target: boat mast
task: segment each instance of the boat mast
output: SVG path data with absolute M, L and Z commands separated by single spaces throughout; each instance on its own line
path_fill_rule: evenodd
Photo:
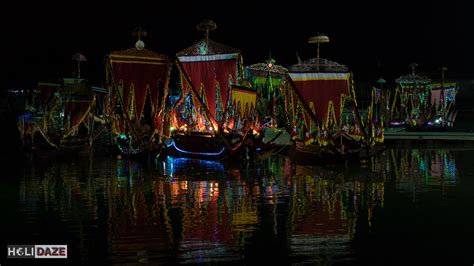
M 268 95 L 265 95 L 268 97 L 266 97 L 268 101 L 271 101 L 274 90 L 272 80 L 271 70 L 276 61 L 271 57 L 271 51 L 269 54 L 269 59 L 265 60 L 267 71 L 268 76 L 267 74 L 269 84 Z
M 416 88 L 417 90 L 417 85 L 416 74 L 415 70 L 418 65 L 418 64 L 414 62 L 409 65 L 411 67 L 412 71 L 413 86 L 415 90 L 415 93 L 417 93 Z M 412 109 L 413 107 L 413 97 L 411 98 L 412 102 Z
M 379 85 L 380 89 L 381 100 L 382 98 L 380 105 L 382 105 L 383 108 L 384 109 L 380 110 L 380 114 L 378 115 L 382 117 L 384 121 L 388 121 L 388 115 L 387 115 L 390 109 L 389 108 L 389 101 L 388 90 L 386 91 L 384 91 L 383 86 L 386 81 L 381 77 L 376 81 Z
M 414 78 L 415 74 L 415 70 L 418 65 L 417 63 L 412 63 L 409 65 L 412 69 L 412 75 Z
M 329 42 L 329 37 L 323 34 L 318 33 L 316 36 L 311 37 L 308 39 L 308 43 L 312 44 L 315 43 L 317 44 L 317 51 L 316 66 L 318 72 L 320 68 L 320 43 L 325 43 Z
M 445 99 L 446 95 L 444 93 L 444 85 L 445 75 L 445 71 L 447 71 L 447 67 L 443 67 L 445 66 L 441 67 L 441 92 L 443 97 L 443 101 L 441 105 L 440 103 L 443 112 L 444 112 L 446 116 L 446 114 L 449 108 L 446 108 L 446 103 Z
M 441 89 L 445 88 L 444 87 L 445 73 L 446 70 L 447 72 L 448 68 L 446 67 L 441 67 Z

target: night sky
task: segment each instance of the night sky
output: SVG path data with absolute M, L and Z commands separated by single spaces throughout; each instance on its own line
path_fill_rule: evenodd
M 126 5 L 116 1 L 107 5 L 87 4 L 74 1 L 75 6 L 60 5 L 46 6 L 39 4 L 15 4 L 4 10 L 0 19 L 4 28 L 2 41 L 4 62 L 1 74 L 1 88 L 32 88 L 40 81 L 54 81 L 62 77 L 70 77 L 76 66 L 70 57 L 77 52 L 81 52 L 89 59 L 81 67 L 82 76 L 88 78 L 94 85 L 101 86 L 104 79 L 104 56 L 111 51 L 132 48 L 136 40 L 130 33 L 139 24 L 148 31 L 148 36 L 143 39 L 147 48 L 171 56 L 199 40 L 203 34 L 196 30 L 196 25 L 204 18 L 213 19 L 219 28 L 209 36 L 214 40 L 242 50 L 245 65 L 261 62 L 268 58 L 269 51 L 278 64 L 288 66 L 296 62 L 296 51 L 304 59 L 315 57 L 316 47 L 307 43 L 307 38 L 319 32 L 329 35 L 331 43 L 322 45 L 321 56 L 347 65 L 354 74 L 357 82 L 372 82 L 382 75 L 390 83 L 395 78 L 410 71 L 408 65 L 412 62 L 418 62 L 420 72 L 435 73 L 440 66 L 448 67 L 448 78 L 474 78 L 474 59 L 472 33 L 473 18 L 469 6 L 455 2 L 416 4 L 409 1 L 396 1 L 375 3 L 331 1 L 312 1 L 311 5 L 291 1 L 286 5 L 280 2 L 240 4 L 236 1 L 207 4 L 170 4 L 163 1 L 155 1 L 147 5 L 129 1 Z

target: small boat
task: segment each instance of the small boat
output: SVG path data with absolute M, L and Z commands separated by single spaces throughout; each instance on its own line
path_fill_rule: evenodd
M 101 92 L 95 90 L 89 83 L 87 79 L 80 78 L 80 70 L 79 63 L 86 60 L 82 54 L 77 54 L 72 58 L 78 61 L 78 73 L 76 78 L 62 78 L 59 83 L 39 83 L 35 92 L 25 108 L 26 111 L 24 115 L 20 116 L 18 123 L 23 141 L 24 149 L 32 152 L 39 157 L 47 158 L 52 155 L 73 155 L 88 154 L 92 149 L 93 142 L 100 133 L 100 127 L 96 127 L 95 117 L 96 115 L 96 103 L 101 94 Z

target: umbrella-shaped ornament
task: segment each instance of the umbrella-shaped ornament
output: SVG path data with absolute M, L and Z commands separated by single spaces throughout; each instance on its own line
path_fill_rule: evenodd
M 73 55 L 72 59 L 75 61 L 77 61 L 78 71 L 78 78 L 80 78 L 80 62 L 82 62 L 87 61 L 86 57 L 82 54 L 81 53 L 77 53 Z

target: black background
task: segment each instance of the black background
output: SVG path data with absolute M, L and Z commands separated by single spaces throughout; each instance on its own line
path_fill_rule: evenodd
M 472 42 L 472 12 L 467 4 L 454 1 L 432 2 L 400 1 L 367 2 L 363 1 L 315 1 L 307 2 L 287 1 L 260 2 L 224 1 L 205 4 L 194 0 L 190 3 L 159 1 L 151 1 L 144 3 L 134 1 L 101 3 L 65 2 L 49 4 L 43 2 L 27 3 L 15 2 L 2 9 L 1 24 L 4 28 L 2 42 L 3 66 L 0 89 L 32 88 L 40 81 L 55 81 L 59 78 L 71 76 L 77 65 L 71 60 L 73 53 L 82 52 L 88 59 L 81 67 L 82 75 L 99 87 L 104 81 L 104 56 L 111 51 L 132 48 L 136 40 L 130 33 L 139 24 L 148 31 L 148 36 L 143 39 L 147 48 L 170 56 L 198 41 L 203 35 L 196 30 L 196 25 L 204 18 L 213 19 L 219 28 L 209 36 L 214 40 L 242 50 L 245 65 L 264 61 L 271 54 L 278 64 L 288 66 L 296 62 L 296 51 L 303 60 L 315 56 L 317 48 L 307 43 L 307 38 L 319 32 L 329 35 L 331 43 L 322 45 L 321 56 L 347 65 L 354 74 L 356 82 L 373 82 L 381 75 L 389 82 L 401 75 L 410 72 L 409 63 L 418 62 L 420 71 L 437 75 L 440 66 L 448 67 L 448 77 L 469 79 L 474 77 Z

